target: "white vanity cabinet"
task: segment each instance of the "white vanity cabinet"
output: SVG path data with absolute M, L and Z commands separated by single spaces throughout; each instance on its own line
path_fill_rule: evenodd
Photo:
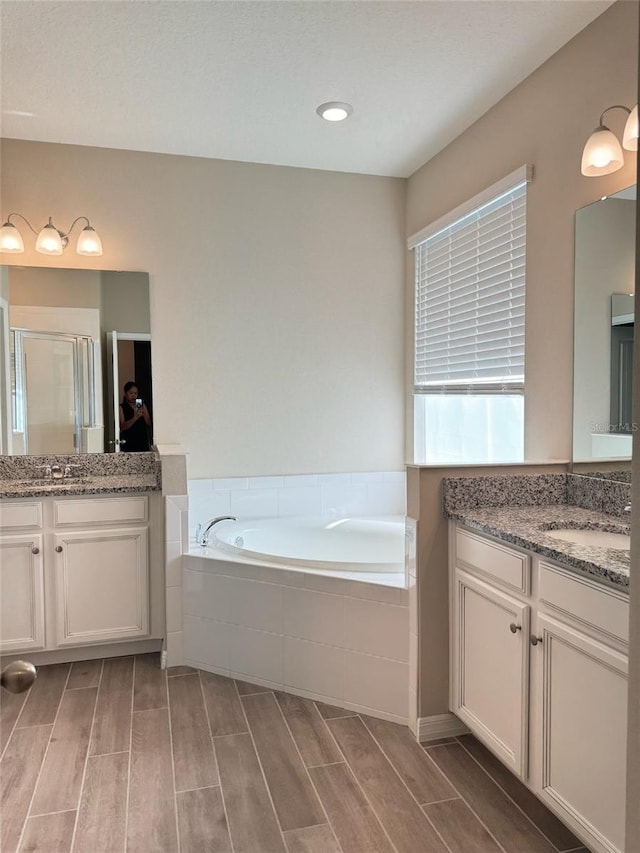
M 151 632 L 150 611 L 150 496 L 142 494 L 86 497 L 56 497 L 33 501 L 21 500 L 0 502 L 0 589 L 1 593 L 0 652 L 7 654 L 39 650 L 50 650 L 148 638 Z
M 39 532 L 29 535 L 9 535 L 0 537 L 0 652 L 5 653 L 44 649 L 45 644 L 44 583 L 42 544 L 42 536 Z
M 527 634 L 530 608 L 522 602 L 463 571 L 455 574 L 454 610 L 456 627 L 455 706 L 452 710 L 474 731 L 481 733 L 482 740 L 521 778 L 527 773 L 527 730 L 529 691 Z
M 596 853 L 624 852 L 624 817 L 626 762 L 628 596 L 541 558 L 451 523 L 450 551 L 451 649 L 451 710 L 463 720 L 470 730 Z

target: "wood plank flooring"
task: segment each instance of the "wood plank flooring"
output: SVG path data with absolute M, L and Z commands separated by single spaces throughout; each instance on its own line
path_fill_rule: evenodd
M 588 853 L 578 840 L 470 735 L 420 747 L 404 727 L 247 683 L 182 667 L 160 671 L 158 654 L 41 667 L 37 681 L 26 697 L 0 692 L 0 849 L 4 853 L 269 853 L 568 853 Z

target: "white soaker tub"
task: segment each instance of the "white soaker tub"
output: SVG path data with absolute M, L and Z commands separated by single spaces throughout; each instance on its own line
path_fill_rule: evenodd
M 271 518 L 255 520 L 218 522 L 211 530 L 210 545 L 234 557 L 276 563 L 285 567 L 324 569 L 332 572 L 405 573 L 405 521 L 403 516 L 384 517 L 330 519 L 314 517 Z

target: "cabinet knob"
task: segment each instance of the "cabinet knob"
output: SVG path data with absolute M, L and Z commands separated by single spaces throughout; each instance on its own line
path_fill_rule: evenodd
M 522 629 L 522 626 L 516 624 L 516 623 L 512 622 L 509 626 L 510 631 L 514 634 L 518 631 Z
M 34 555 L 38 555 L 40 553 L 40 549 L 36 546 L 35 546 L 31 548 L 33 556 Z
M 532 635 L 530 639 L 531 645 L 536 646 L 539 644 L 542 644 L 543 640 L 543 638 Z
M 62 546 L 61 545 L 57 545 L 56 547 L 55 545 L 55 550 L 57 553 L 61 553 L 63 550 Z

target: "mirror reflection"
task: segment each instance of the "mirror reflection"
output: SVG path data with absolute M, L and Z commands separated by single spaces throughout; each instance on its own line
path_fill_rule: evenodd
M 632 373 L 634 321 L 636 185 L 576 211 L 575 230 L 574 394 L 573 399 L 573 470 L 577 473 L 591 472 L 609 479 L 629 480 L 632 440 L 635 427 L 632 417 Z
M 152 443 L 153 406 L 152 401 L 149 281 L 147 273 L 4 266 L 0 268 L 0 450 L 4 455 L 93 453 L 148 450 Z M 131 411 L 124 387 L 127 383 L 133 391 Z

